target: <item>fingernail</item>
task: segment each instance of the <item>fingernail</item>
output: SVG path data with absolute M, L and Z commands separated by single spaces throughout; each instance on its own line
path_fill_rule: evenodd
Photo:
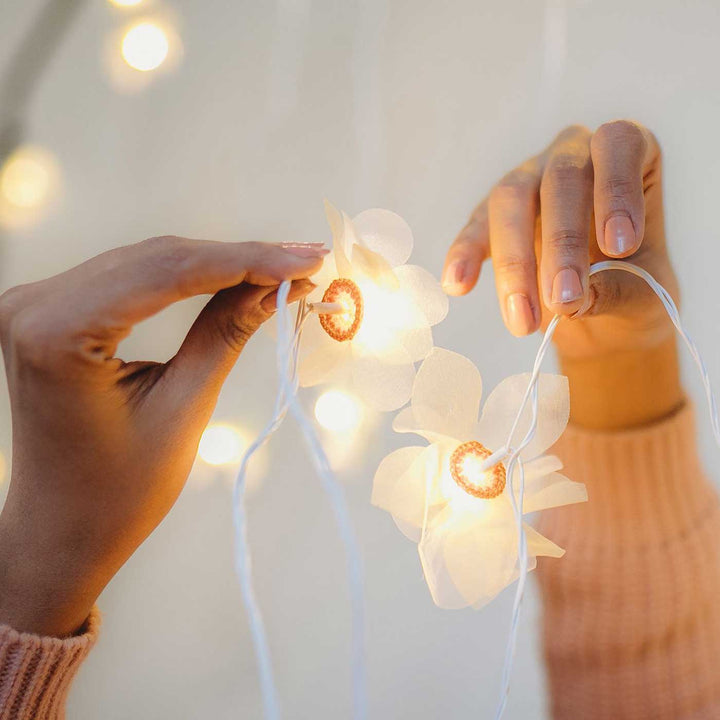
M 296 256 L 308 258 L 313 257 L 323 257 L 329 253 L 329 249 L 323 247 L 303 246 L 287 246 L 282 248 L 287 252 Z
M 604 236 L 605 251 L 610 255 L 624 255 L 633 248 L 636 242 L 636 236 L 633 224 L 629 217 L 622 215 L 609 218 L 605 225 Z
M 528 297 L 521 293 L 513 293 L 507 297 L 506 304 L 507 312 L 506 312 L 509 328 L 514 335 L 519 337 L 527 335 L 533 331 L 534 325 L 534 315 Z
M 571 303 L 581 298 L 583 294 L 582 287 L 578 273 L 573 268 L 564 268 L 557 273 L 553 281 L 551 297 L 552 303 L 557 304 Z
M 442 285 L 444 289 L 451 290 L 461 287 L 467 275 L 467 262 L 463 260 L 454 260 L 445 270 L 443 274 Z

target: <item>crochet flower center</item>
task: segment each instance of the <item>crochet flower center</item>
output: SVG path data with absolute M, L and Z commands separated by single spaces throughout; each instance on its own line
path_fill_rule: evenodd
M 483 499 L 493 499 L 503 492 L 506 482 L 506 471 L 503 463 L 498 463 L 488 470 L 482 470 L 483 461 L 492 454 L 487 448 L 477 441 L 468 441 L 458 446 L 451 455 L 450 462 L 451 475 L 459 487 L 472 496 Z
M 322 303 L 339 303 L 343 308 L 344 312 L 336 314 L 319 314 L 320 324 L 330 337 L 337 341 L 342 342 L 350 340 L 358 333 L 363 316 L 363 298 L 359 288 L 352 280 L 345 278 L 339 278 L 332 281 L 326 290 L 322 299 Z

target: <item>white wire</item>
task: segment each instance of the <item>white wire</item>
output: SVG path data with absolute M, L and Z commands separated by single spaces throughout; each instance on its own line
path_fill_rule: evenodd
M 280 426 L 289 409 L 298 422 L 332 506 L 346 552 L 350 588 L 352 619 L 353 717 L 357 720 L 364 720 L 367 713 L 364 641 L 364 610 L 361 566 L 359 549 L 353 532 L 342 486 L 337 481 L 313 425 L 308 421 L 297 398 L 297 364 L 299 343 L 303 325 L 308 316 L 303 300 L 300 304 L 294 330 L 290 329 L 289 311 L 287 305 L 290 283 L 286 281 L 280 285 L 277 299 L 278 317 L 277 367 L 280 385 L 271 420 L 248 449 L 242 459 L 235 486 L 233 500 L 233 512 L 235 531 L 235 566 L 248 616 L 255 654 L 257 658 L 265 720 L 279 720 L 281 715 L 278 696 L 274 681 L 269 648 L 262 618 L 253 588 L 251 561 L 247 537 L 247 521 L 244 504 L 244 494 L 247 466 L 252 456 Z
M 531 442 L 537 429 L 539 371 L 560 318 L 557 314 L 549 324 L 536 355 L 533 371 L 508 438 L 506 473 L 508 480 L 508 489 L 518 530 L 518 551 L 519 577 L 513 607 L 511 628 L 508 639 L 503 670 L 501 694 L 494 719 L 500 720 L 505 710 L 509 695 L 512 667 L 516 646 L 521 608 L 527 576 L 527 546 L 523 523 L 524 473 L 520 453 Z M 593 264 L 590 268 L 589 276 L 608 270 L 618 270 L 630 273 L 644 280 L 661 300 L 674 326 L 686 345 L 700 372 L 706 396 L 715 441 L 720 445 L 720 421 L 709 375 L 703 360 L 694 342 L 682 325 L 678 309 L 669 293 L 644 269 L 625 261 L 608 260 Z M 527 433 L 520 443 L 514 447 L 512 441 L 528 401 L 532 399 L 532 419 Z M 513 484 L 515 465 L 519 467 L 520 489 L 516 499 Z

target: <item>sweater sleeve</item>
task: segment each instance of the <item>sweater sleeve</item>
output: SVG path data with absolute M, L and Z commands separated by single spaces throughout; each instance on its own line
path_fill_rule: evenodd
M 715 490 L 703 474 L 697 452 L 692 408 L 687 406 L 672 417 L 651 427 L 616 433 L 600 433 L 569 427 L 556 449 L 565 464 L 567 476 L 587 484 L 589 502 L 545 512 L 540 522 L 544 533 L 567 550 L 562 560 L 543 560 L 538 571 L 544 610 L 542 631 L 554 720 L 707 720 L 720 717 L 720 505 Z
M 62 720 L 65 716 L 65 702 L 69 688 L 81 664 L 95 643 L 100 628 L 100 613 L 94 608 L 81 634 L 65 639 L 46 637 L 18 632 L 5 625 L 0 625 L 0 720 Z

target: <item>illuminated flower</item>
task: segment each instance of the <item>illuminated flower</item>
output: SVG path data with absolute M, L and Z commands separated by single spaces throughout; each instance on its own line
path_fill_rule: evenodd
M 483 470 L 482 459 L 504 447 L 529 381 L 529 374 L 512 376 L 501 382 L 489 396 L 478 421 L 482 387 L 480 373 L 471 361 L 457 353 L 435 348 L 417 372 L 410 405 L 396 416 L 393 427 L 399 432 L 413 432 L 425 438 L 429 445 L 401 448 L 386 456 L 376 472 L 371 502 L 391 513 L 401 531 L 418 543 L 421 562 L 434 602 L 443 608 L 482 607 L 518 576 L 518 533 L 503 464 Z M 563 466 L 557 457 L 543 454 L 559 437 L 567 425 L 569 408 L 567 379 L 557 375 L 540 375 L 537 433 L 520 455 L 525 471 L 524 513 L 587 500 L 585 486 L 571 481 L 557 472 Z M 535 567 L 537 556 L 561 557 L 564 551 L 525 522 L 529 570 Z M 522 439 L 530 426 L 532 413 L 528 403 L 514 438 Z M 518 499 L 520 479 L 518 469 L 512 479 Z
M 306 320 L 300 345 L 299 378 L 301 386 L 311 386 L 326 382 L 349 387 L 368 404 L 380 410 L 394 410 L 406 403 L 410 396 L 415 375 L 415 363 L 426 357 L 433 347 L 431 327 L 441 321 L 448 312 L 448 300 L 439 283 L 431 274 L 419 266 L 406 264 L 413 246 L 412 232 L 403 219 L 390 211 L 379 209 L 366 210 L 353 219 L 326 203 L 326 212 L 333 236 L 333 251 L 326 259 L 320 272 L 312 278 L 318 287 L 308 297 L 308 303 L 327 303 L 335 307 L 337 314 L 323 313 Z

